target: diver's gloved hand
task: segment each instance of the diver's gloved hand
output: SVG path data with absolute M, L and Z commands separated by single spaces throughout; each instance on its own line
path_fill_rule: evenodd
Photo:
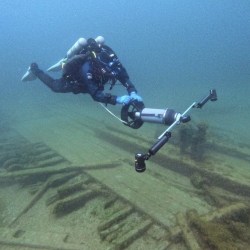
M 143 102 L 143 100 L 141 96 L 137 95 L 137 93 L 136 92 L 132 92 L 131 91 L 130 96 L 132 100 L 137 100 L 139 102 Z
M 118 97 L 117 96 L 116 101 L 117 104 L 123 104 L 125 105 L 130 104 L 128 103 L 132 100 L 130 96 L 126 95 Z

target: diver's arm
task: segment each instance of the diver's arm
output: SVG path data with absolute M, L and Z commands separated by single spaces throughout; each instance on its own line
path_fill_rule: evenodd
M 125 68 L 121 65 L 117 78 L 127 90 L 128 94 L 132 93 L 130 92 L 136 92 L 137 94 L 137 91 L 134 85 L 129 78 L 129 77 Z
M 143 102 L 143 101 L 142 97 L 137 94 L 137 91 L 135 87 L 131 81 L 130 80 L 125 68 L 120 64 L 119 67 L 119 72 L 117 78 L 126 88 L 131 99 L 133 100 L 137 100 L 139 102 Z
M 98 102 L 105 103 L 106 105 L 109 104 L 115 105 L 117 102 L 116 103 L 117 96 L 113 95 L 112 95 L 109 93 L 105 93 L 97 87 L 95 83 L 91 83 L 91 81 L 88 81 L 88 92 L 94 100 Z
M 109 46 L 105 45 L 102 45 L 103 49 L 106 50 L 110 57 L 112 57 L 114 61 L 117 60 L 118 64 L 117 64 L 115 72 L 116 74 L 116 78 L 121 82 L 123 86 L 127 89 L 129 95 L 131 92 L 135 92 L 136 93 L 137 91 L 133 83 L 130 81 L 129 76 L 125 68 L 120 62 L 116 54 Z

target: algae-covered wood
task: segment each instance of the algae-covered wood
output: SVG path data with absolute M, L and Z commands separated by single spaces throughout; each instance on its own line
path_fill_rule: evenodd
M 250 197 L 249 175 L 246 167 L 249 155 L 245 148 L 235 147 L 228 141 L 227 146 L 218 141 L 218 137 L 208 134 L 204 155 L 199 160 L 192 157 L 192 147 L 184 149 L 180 145 L 178 130 L 174 133 L 173 137 L 167 145 L 147 162 L 147 170 L 143 173 L 137 173 L 134 168 L 134 153 L 139 152 L 146 152 L 156 139 L 152 127 L 146 125 L 139 131 L 129 129 L 115 120 L 109 120 L 106 115 L 100 115 L 97 119 L 85 114 L 72 112 L 63 117 L 59 108 L 52 116 L 37 119 L 37 115 L 5 131 L 5 138 L 0 141 L 1 178 L 0 200 L 1 218 L 0 245 L 8 249 L 105 249 L 109 248 L 118 249 L 147 249 L 201 249 L 207 244 L 196 231 L 200 224 L 192 217 L 188 217 L 189 212 L 195 210 L 199 219 L 209 223 L 216 223 L 216 216 L 227 213 L 226 218 L 234 217 L 248 210 Z M 250 228 L 238 216 L 237 222 L 246 228 Z M 247 240 L 242 240 L 243 244 L 247 244 Z M 210 241 L 215 242 L 210 234 Z M 242 164 L 240 168 L 234 164 Z M 245 220 L 248 215 L 242 215 Z

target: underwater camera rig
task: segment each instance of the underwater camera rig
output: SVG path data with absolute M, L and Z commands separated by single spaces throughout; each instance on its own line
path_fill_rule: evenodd
M 177 125 L 181 123 L 185 123 L 190 121 L 191 117 L 187 113 L 193 108 L 201 108 L 209 101 L 217 101 L 217 94 L 215 89 L 212 89 L 207 96 L 206 96 L 198 102 L 193 102 L 182 114 L 174 111 L 173 109 L 157 109 L 145 108 L 143 102 L 134 101 L 124 106 L 121 111 L 121 118 L 125 125 L 130 127 L 134 129 L 138 129 L 142 126 L 144 122 L 158 123 L 167 125 L 169 126 L 158 138 L 154 145 L 149 149 L 147 153 L 135 153 L 135 170 L 140 173 L 146 171 L 146 166 L 145 161 L 149 159 L 151 156 L 156 154 L 168 141 L 171 137 L 171 130 Z

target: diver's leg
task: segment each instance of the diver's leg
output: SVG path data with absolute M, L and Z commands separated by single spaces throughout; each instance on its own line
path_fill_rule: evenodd
M 50 76 L 42 71 L 38 66 L 36 63 L 32 63 L 30 67 L 31 72 L 40 80 L 53 91 L 56 92 L 63 93 L 72 91 L 68 88 L 68 87 L 67 83 L 64 78 L 58 79 L 54 79 Z

